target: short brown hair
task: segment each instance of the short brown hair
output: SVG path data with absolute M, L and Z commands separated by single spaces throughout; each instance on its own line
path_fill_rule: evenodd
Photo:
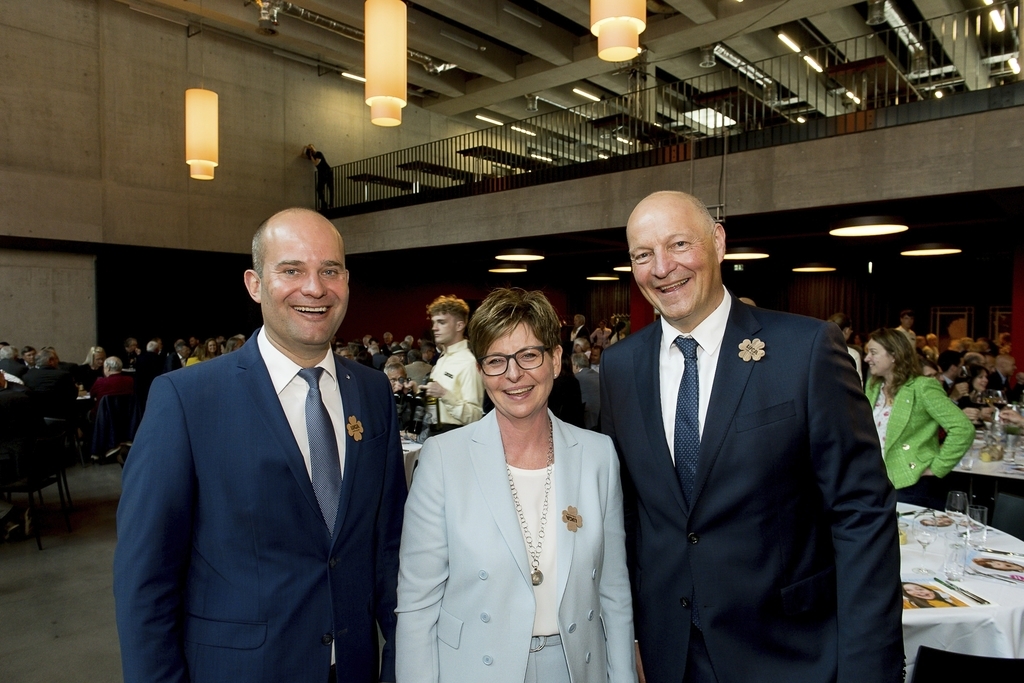
M 476 358 L 480 358 L 486 355 L 494 341 L 514 330 L 519 324 L 525 324 L 549 351 L 559 346 L 560 320 L 549 300 L 541 291 L 529 291 L 519 288 L 499 288 L 492 291 L 484 300 L 474 314 L 469 324 L 469 341 L 470 349 Z
M 432 317 L 438 315 L 450 314 L 455 318 L 465 322 L 468 320 L 470 311 L 468 304 L 463 300 L 453 295 L 442 295 L 435 299 L 427 308 L 428 316 Z

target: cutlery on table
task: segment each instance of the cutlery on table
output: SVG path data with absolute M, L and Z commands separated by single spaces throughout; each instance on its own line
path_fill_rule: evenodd
M 990 605 L 990 602 L 965 589 L 951 584 L 935 576 L 935 581 L 948 589 L 960 594 L 981 605 Z

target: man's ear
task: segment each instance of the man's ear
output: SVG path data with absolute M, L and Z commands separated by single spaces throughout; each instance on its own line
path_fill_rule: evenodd
M 247 290 L 251 298 L 257 303 L 261 303 L 260 290 L 261 280 L 259 275 L 254 270 L 250 269 L 245 271 L 244 276 L 244 282 Z
M 459 319 L 455 320 L 455 329 L 460 332 L 464 331 L 466 327 L 466 321 Z

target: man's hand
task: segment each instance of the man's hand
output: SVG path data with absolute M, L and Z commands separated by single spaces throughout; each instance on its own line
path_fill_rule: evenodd
M 955 384 L 953 389 L 950 394 L 950 399 L 956 402 L 960 398 L 969 395 L 969 387 L 967 382 L 960 382 Z
M 426 394 L 430 397 L 441 398 L 445 396 L 449 391 L 435 381 L 430 381 L 425 387 Z

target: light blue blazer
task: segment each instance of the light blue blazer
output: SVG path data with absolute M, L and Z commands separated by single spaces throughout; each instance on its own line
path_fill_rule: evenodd
M 396 645 L 398 683 L 461 683 L 468 681 L 519 683 L 524 682 L 536 608 L 527 554 L 507 478 L 502 443 L 494 410 L 478 422 L 425 441 L 407 503 L 400 553 Z M 549 511 L 547 529 L 557 537 L 558 624 L 572 683 L 631 683 L 636 681 L 631 597 L 625 554 L 622 498 L 617 455 L 608 437 L 563 423 L 548 412 L 553 424 L 554 482 L 558 510 Z M 571 533 L 561 514 L 570 505 L 577 508 L 584 524 Z

